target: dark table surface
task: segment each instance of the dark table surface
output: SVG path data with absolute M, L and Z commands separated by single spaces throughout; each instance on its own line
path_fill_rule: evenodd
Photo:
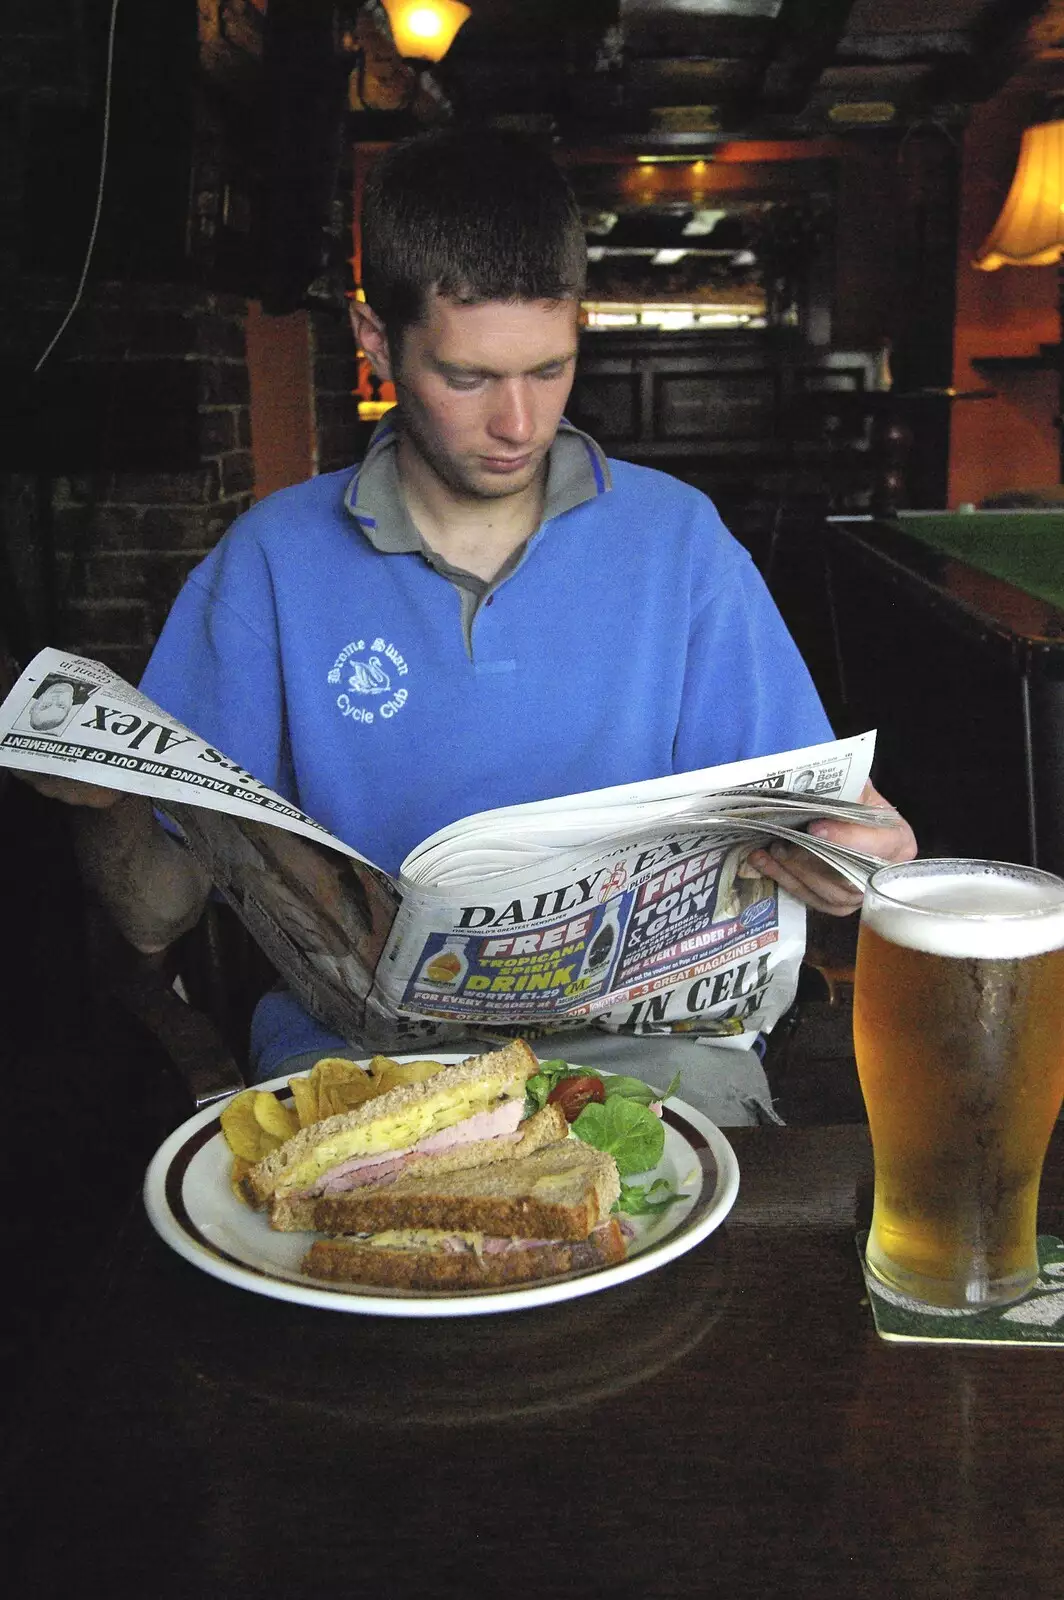
M 855 1251 L 855 1229 L 868 1212 L 871 1157 L 863 1126 L 732 1131 L 742 1175 L 738 1202 L 725 1225 L 689 1254 L 629 1284 L 554 1306 L 500 1316 L 407 1321 L 312 1310 L 244 1292 L 207 1277 L 167 1250 L 134 1204 L 77 1307 L 18 1375 L 21 1394 L 7 1437 L 5 1565 L 13 1594 L 177 1596 L 388 1595 L 881 1596 L 889 1599 L 1060 1594 L 1064 1578 L 1060 1469 L 1064 1416 L 1059 1351 L 885 1344 L 874 1331 Z M 1056 1138 L 1043 1183 L 1042 1231 L 1064 1226 L 1064 1138 Z
M 1064 512 L 1019 511 L 901 513 L 896 519 L 829 519 L 825 529 L 826 574 L 835 654 L 835 726 L 879 729 L 875 783 L 911 821 L 924 854 L 987 856 L 1030 863 L 1064 875 Z M 971 795 L 972 804 L 944 806 L 943 795 Z
M 952 626 L 1010 659 L 1015 671 L 1064 675 L 1064 511 L 1025 511 L 968 512 L 903 512 L 894 518 L 830 518 L 826 526 L 828 548 L 870 562 L 880 582 L 894 583 L 925 612 L 936 612 Z

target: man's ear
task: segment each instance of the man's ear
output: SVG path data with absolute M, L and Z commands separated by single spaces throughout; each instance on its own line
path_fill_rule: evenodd
M 388 342 L 383 322 L 366 302 L 353 300 L 348 302 L 350 319 L 356 343 L 368 359 L 376 377 L 383 381 L 392 381 L 392 376 Z

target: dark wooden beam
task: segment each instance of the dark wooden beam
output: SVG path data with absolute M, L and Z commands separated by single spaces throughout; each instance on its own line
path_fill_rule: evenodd
M 784 0 L 732 0 L 727 9 L 707 9 L 704 0 L 619 0 L 619 18 L 627 46 L 639 54 L 714 53 L 713 41 L 721 36 L 741 36 L 744 31 L 759 30 L 772 25 Z
M 927 84 L 928 97 L 937 101 L 969 105 L 990 99 L 1015 72 L 1029 54 L 1029 35 L 1036 18 L 1046 9 L 1044 0 L 990 0 L 969 33 L 970 49 L 967 53 L 942 62 L 933 72 Z
M 772 37 L 772 54 L 765 64 L 755 98 L 758 112 L 763 115 L 797 114 L 803 110 L 824 68 L 833 61 L 839 41 L 844 34 L 855 0 L 784 0 Z

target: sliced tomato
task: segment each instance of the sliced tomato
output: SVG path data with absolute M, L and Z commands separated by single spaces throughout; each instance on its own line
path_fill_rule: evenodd
M 548 1103 L 558 1104 L 569 1123 L 573 1123 L 589 1102 L 605 1102 L 605 1091 L 603 1081 L 590 1073 L 561 1079 L 548 1096 Z

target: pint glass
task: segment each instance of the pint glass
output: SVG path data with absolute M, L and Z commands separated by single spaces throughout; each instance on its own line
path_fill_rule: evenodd
M 870 880 L 861 914 L 854 998 L 855 1051 L 874 1152 L 876 1195 L 865 1260 L 872 1274 L 891 1289 L 931 1305 L 978 1310 L 1019 1298 L 1038 1278 L 1036 1210 L 1044 1154 L 1064 1095 L 1064 881 L 1036 869 L 994 862 L 949 859 L 918 861 L 879 869 Z

